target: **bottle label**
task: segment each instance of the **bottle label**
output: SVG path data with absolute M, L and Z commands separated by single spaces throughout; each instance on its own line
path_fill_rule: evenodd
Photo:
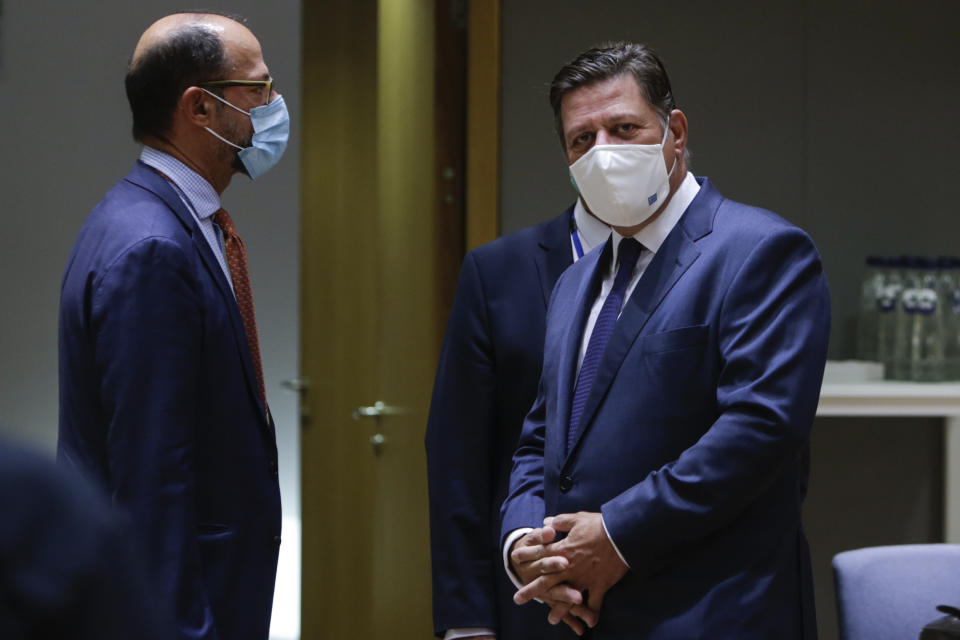
M 914 314 L 931 315 L 936 312 L 937 306 L 937 294 L 933 289 L 925 288 L 913 288 L 909 289 L 904 289 L 901 300 L 903 310 L 908 314 Z
M 876 298 L 876 303 L 878 311 L 883 312 L 891 312 L 896 311 L 897 301 L 900 297 L 901 291 L 901 287 L 895 284 L 891 284 L 879 288 L 878 294 Z

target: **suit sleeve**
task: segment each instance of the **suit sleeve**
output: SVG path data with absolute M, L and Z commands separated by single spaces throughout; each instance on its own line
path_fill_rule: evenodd
M 536 400 L 524 421 L 517 448 L 514 454 L 508 493 L 501 510 L 501 547 L 505 544 L 511 532 L 527 527 L 534 528 L 542 526 L 545 515 L 544 490 L 544 447 L 546 424 L 542 376 Z
M 463 265 L 437 369 L 425 438 L 429 491 L 435 634 L 440 635 L 450 628 L 496 627 L 494 567 L 491 561 L 493 541 L 496 529 L 494 497 L 494 439 L 496 435 L 496 367 L 489 328 L 484 290 L 474 254 L 467 254 Z
M 785 469 L 792 468 L 807 447 L 822 380 L 829 330 L 829 296 L 819 257 L 810 239 L 801 231 L 792 227 L 772 234 L 755 245 L 724 294 L 719 314 L 717 343 L 720 353 L 720 369 L 717 391 L 718 417 L 701 438 L 677 458 L 602 506 L 602 514 L 611 538 L 634 569 L 654 568 L 671 552 L 699 542 L 739 516 Z
M 501 550 L 506 554 L 503 547 L 513 531 L 524 528 L 536 528 L 542 526 L 546 513 L 544 497 L 544 464 L 546 425 L 546 402 L 544 390 L 544 378 L 547 374 L 547 350 L 545 346 L 544 353 L 544 363 L 536 398 L 524 421 L 516 450 L 514 454 L 507 495 L 501 508 Z M 549 335 L 557 292 L 567 274 L 563 273 L 555 285 L 548 305 L 546 333 Z M 511 575 L 511 581 L 515 581 L 515 577 Z
M 101 398 L 108 430 L 106 441 L 110 488 L 115 501 L 124 507 L 138 527 L 150 557 L 153 582 L 169 611 L 175 611 L 180 637 L 213 640 L 218 638 L 212 613 L 201 578 L 195 507 L 195 447 L 198 407 L 203 382 L 199 379 L 203 313 L 194 273 L 194 264 L 177 244 L 162 238 L 147 238 L 128 250 L 108 269 L 94 289 L 91 305 L 91 323 Z

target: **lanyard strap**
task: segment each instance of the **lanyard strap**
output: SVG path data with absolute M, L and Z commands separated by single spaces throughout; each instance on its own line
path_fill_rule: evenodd
M 576 227 L 576 222 L 572 211 L 571 214 L 570 221 L 571 237 L 578 260 L 584 257 L 584 251 Z

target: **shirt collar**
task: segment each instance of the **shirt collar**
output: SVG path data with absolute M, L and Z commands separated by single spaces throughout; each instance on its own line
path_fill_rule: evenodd
M 584 253 L 588 253 L 594 248 L 604 243 L 610 235 L 611 231 L 610 227 L 586 211 L 582 199 L 578 197 L 573 212 L 576 228 Z
M 220 198 L 213 186 L 205 179 L 192 169 L 171 155 L 148 146 L 144 146 L 140 156 L 142 162 L 165 175 L 179 190 L 184 198 L 194 210 L 197 217 L 201 220 L 208 218 L 221 208 Z
M 673 229 L 699 191 L 700 187 L 692 173 L 688 172 L 661 213 L 652 222 L 632 236 L 642 244 L 645 249 L 655 254 Z M 611 267 L 617 264 L 619 244 L 623 237 L 616 230 L 610 229 L 612 236 L 613 252 Z

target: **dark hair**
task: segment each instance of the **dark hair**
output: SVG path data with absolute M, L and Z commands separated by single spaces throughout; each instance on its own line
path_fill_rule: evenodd
M 666 69 L 655 53 L 645 45 L 625 42 L 603 43 L 583 53 L 560 69 L 551 82 L 549 96 L 554 115 L 556 129 L 562 144 L 566 149 L 561 116 L 561 104 L 564 96 L 575 89 L 629 73 L 634 77 L 643 96 L 654 109 L 664 126 L 671 110 L 677 108 Z
M 168 38 L 144 51 L 137 60 L 131 62 L 125 81 L 126 92 L 133 118 L 132 134 L 135 140 L 142 141 L 148 135 L 164 138 L 170 128 L 177 101 L 186 89 L 204 82 L 220 79 L 229 71 L 230 64 L 220 37 L 217 32 L 201 24 L 187 24 L 180 28 Z M 217 14 L 242 23 L 243 19 L 233 15 Z M 181 13 L 215 13 L 205 11 Z

